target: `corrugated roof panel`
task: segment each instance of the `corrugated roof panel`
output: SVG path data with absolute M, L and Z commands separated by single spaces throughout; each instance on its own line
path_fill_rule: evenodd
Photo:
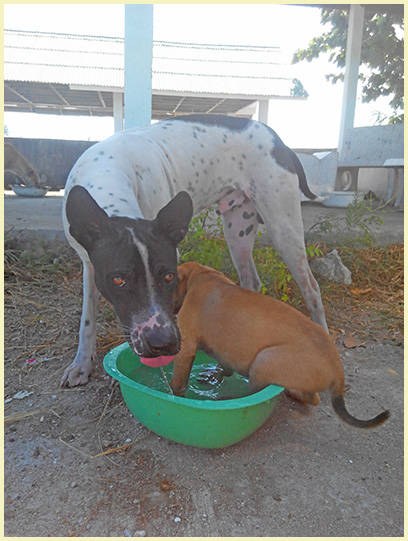
M 153 42 L 153 67 L 152 82 L 153 90 L 171 92 L 233 94 L 259 96 L 290 96 L 294 68 L 282 63 L 279 47 L 263 47 L 187 44 L 183 43 Z M 4 35 L 4 80 L 121 88 L 124 86 L 124 41 L 120 38 L 113 38 L 5 30 Z

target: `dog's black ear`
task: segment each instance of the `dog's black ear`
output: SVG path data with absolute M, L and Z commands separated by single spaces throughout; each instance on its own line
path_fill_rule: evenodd
M 193 211 L 193 206 L 191 196 L 185 191 L 181 191 L 164 207 L 159 212 L 155 220 L 156 223 L 161 233 L 168 237 L 174 244 L 178 244 L 186 235 Z
M 87 190 L 80 186 L 74 186 L 69 192 L 66 203 L 66 213 L 68 221 L 70 225 L 70 234 L 89 252 L 95 242 L 101 235 L 109 219 L 108 215 L 98 205 L 88 192 Z

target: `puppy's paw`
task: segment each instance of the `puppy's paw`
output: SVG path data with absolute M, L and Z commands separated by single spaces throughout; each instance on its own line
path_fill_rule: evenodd
M 312 405 L 316 406 L 318 405 L 320 401 L 320 397 L 318 393 L 308 392 L 290 389 L 286 389 L 285 391 L 290 397 L 303 403 Z

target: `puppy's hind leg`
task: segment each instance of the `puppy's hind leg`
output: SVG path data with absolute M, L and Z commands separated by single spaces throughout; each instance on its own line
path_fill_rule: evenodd
M 79 335 L 79 343 L 77 353 L 75 359 L 66 369 L 60 383 L 61 387 L 69 386 L 70 387 L 87 383 L 88 379 L 93 367 L 93 362 L 96 358 L 96 319 L 97 303 L 99 295 L 95 283 L 93 265 L 88 261 L 83 261 L 83 304 Z
M 251 365 L 249 372 L 249 377 L 251 389 L 255 392 L 271 384 L 278 385 L 284 387 L 290 396 L 302 402 L 313 405 L 316 405 L 321 401 L 317 391 L 325 388 L 324 384 L 318 389 L 316 388 L 315 375 L 294 358 L 290 350 L 285 346 L 271 346 L 259 352 Z

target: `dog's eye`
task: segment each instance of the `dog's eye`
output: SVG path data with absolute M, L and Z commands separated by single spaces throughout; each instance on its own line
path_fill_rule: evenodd
M 122 287 L 125 285 L 126 285 L 126 281 L 120 276 L 116 276 L 112 278 L 112 281 L 115 286 Z
M 165 282 L 168 283 L 172 282 L 173 281 L 175 277 L 175 273 L 167 273 L 164 277 Z

